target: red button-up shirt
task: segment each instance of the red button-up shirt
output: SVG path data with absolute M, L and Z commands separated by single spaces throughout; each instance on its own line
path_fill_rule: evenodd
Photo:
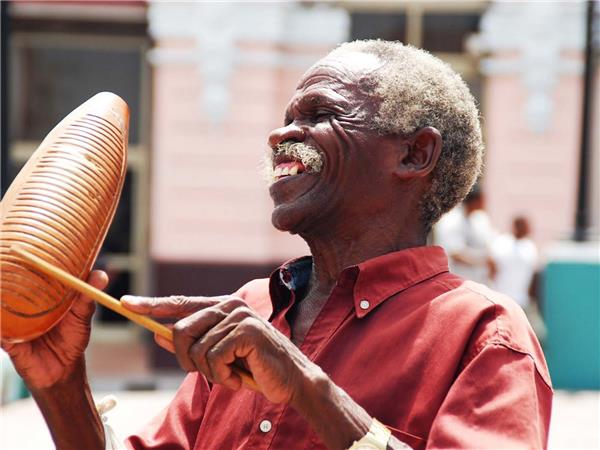
M 440 247 L 420 247 L 380 256 L 344 270 L 329 298 L 301 344 L 301 350 L 369 413 L 390 428 L 395 436 L 415 448 L 541 448 L 546 446 L 551 407 L 552 391 L 545 361 L 539 345 L 520 307 L 508 298 L 481 285 L 463 279 L 448 272 L 447 258 Z M 193 373 L 187 376 L 171 404 L 140 434 L 127 438 L 130 448 L 218 450 L 239 449 L 322 449 L 326 448 L 305 420 L 290 406 L 269 403 L 263 396 L 246 389 L 235 392 L 220 386 L 210 388 L 203 376 Z M 284 314 L 295 301 L 294 289 L 306 281 L 306 260 L 300 260 L 283 266 L 267 280 L 254 280 L 235 293 L 272 321 L 274 326 L 289 337 L 291 331 Z

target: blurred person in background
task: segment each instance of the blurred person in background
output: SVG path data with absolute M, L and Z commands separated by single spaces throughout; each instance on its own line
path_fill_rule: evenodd
M 494 238 L 495 233 L 488 215 L 485 210 L 485 197 L 482 190 L 477 185 L 466 197 L 461 206 L 455 208 L 443 216 L 434 228 L 434 242 L 445 249 L 449 257 L 450 269 L 455 273 L 465 278 L 485 284 L 489 284 L 490 246 Z
M 432 225 L 467 195 L 480 173 L 483 149 L 478 109 L 465 83 L 449 66 L 428 53 L 397 42 L 357 41 L 341 45 L 305 72 L 283 115 L 283 125 L 270 133 L 268 170 L 274 209 L 270 220 L 277 229 L 302 236 L 312 255 L 286 262 L 267 279 L 251 281 L 231 295 L 215 297 L 122 297 L 122 304 L 130 310 L 174 321 L 174 342 L 157 337 L 157 342 L 174 353 L 188 375 L 169 406 L 144 429 L 125 440 L 128 448 L 219 450 L 250 448 L 276 449 L 541 448 L 547 446 L 552 390 L 542 350 L 518 305 L 488 288 L 449 272 L 447 258 L 442 248 L 425 245 Z M 44 335 L 28 343 L 3 344 L 33 394 L 59 449 L 118 448 L 119 444 L 107 438 L 101 417 L 97 413 L 86 377 L 84 351 L 89 337 L 93 303 L 80 299 L 57 326 Z M 106 273 L 95 271 L 88 281 L 101 289 L 107 284 Z M 254 378 L 255 390 L 245 389 L 238 371 L 242 368 Z
M 518 216 L 513 219 L 512 226 L 512 232 L 497 236 L 493 241 L 491 247 L 491 253 L 490 276 L 494 289 L 508 295 L 518 303 L 526 313 L 539 339 L 543 341 L 545 337 L 545 327 L 534 298 L 530 295 L 538 264 L 538 251 L 534 241 L 530 238 L 531 228 L 529 221 L 525 216 Z

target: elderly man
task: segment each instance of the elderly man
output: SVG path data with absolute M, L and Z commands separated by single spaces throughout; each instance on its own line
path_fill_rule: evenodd
M 305 73 L 287 107 L 283 126 L 270 134 L 273 223 L 278 229 L 301 235 L 309 245 L 312 255 L 286 263 L 267 279 L 252 281 L 233 294 L 219 297 L 123 298 L 123 303 L 132 310 L 149 315 L 174 319 L 174 342 L 157 341 L 174 352 L 183 369 L 190 372 L 170 405 L 145 430 L 125 441 L 129 449 L 327 449 L 470 448 L 538 448 L 546 446 L 552 393 L 544 356 L 520 308 L 508 298 L 450 273 L 442 248 L 425 246 L 431 226 L 466 195 L 480 172 L 482 144 L 477 108 L 464 82 L 448 66 L 427 53 L 395 42 L 361 41 L 341 45 Z M 59 448 L 90 449 L 104 446 L 104 432 L 87 385 L 83 352 L 88 340 L 93 305 L 80 300 L 56 328 L 33 342 L 5 346 L 31 389 Z M 252 374 L 257 390 L 248 389 L 241 380 L 240 369 Z M 106 284 L 106 276 L 95 271 L 89 281 L 98 286 Z

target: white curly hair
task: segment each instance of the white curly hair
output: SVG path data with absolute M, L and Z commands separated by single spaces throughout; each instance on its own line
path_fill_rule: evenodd
M 481 173 L 483 154 L 483 143 L 478 110 L 474 99 L 463 79 L 447 64 L 426 51 L 398 42 L 375 40 L 345 42 L 332 51 L 329 56 L 340 56 L 349 52 L 358 52 L 376 55 L 385 65 L 373 73 L 368 88 L 381 98 L 379 110 L 372 122 L 372 128 L 383 134 L 391 133 L 408 135 L 424 127 L 430 126 L 436 128 L 442 135 L 442 149 L 440 157 L 432 173 L 430 189 L 421 201 L 421 219 L 428 231 L 440 217 L 459 203 L 469 192 Z

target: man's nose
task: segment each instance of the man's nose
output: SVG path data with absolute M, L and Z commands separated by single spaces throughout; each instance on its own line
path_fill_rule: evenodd
M 281 127 L 276 129 L 271 132 L 268 139 L 268 143 L 271 148 L 275 148 L 280 144 L 286 141 L 303 142 L 306 137 L 305 131 L 299 126 L 296 124 L 292 123 L 284 127 Z

